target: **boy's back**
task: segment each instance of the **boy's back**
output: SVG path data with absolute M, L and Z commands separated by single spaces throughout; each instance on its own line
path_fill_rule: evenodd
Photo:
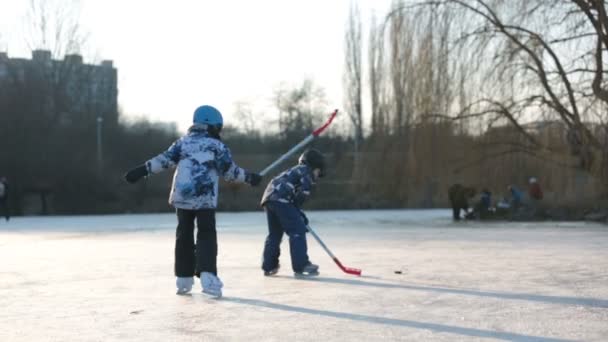
M 269 201 L 276 201 L 284 203 L 292 203 L 300 207 L 309 194 L 312 186 L 314 184 L 311 170 L 309 166 L 302 164 L 293 167 L 283 172 L 271 180 L 267 186 L 261 201 L 262 206 Z
M 235 164 L 232 160 L 230 151 L 224 143 L 217 139 L 210 137 L 206 131 L 191 128 L 187 135 L 176 141 L 168 150 L 153 158 L 146 163 L 149 171 L 155 174 L 173 166 L 176 168 L 169 202 L 178 208 L 187 209 L 216 208 L 218 199 L 218 186 L 220 174 L 228 181 L 244 182 L 246 177 L 246 171 Z

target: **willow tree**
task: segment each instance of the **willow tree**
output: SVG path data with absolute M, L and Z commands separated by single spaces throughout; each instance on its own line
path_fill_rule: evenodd
M 557 123 L 563 127 L 563 137 L 569 148 L 570 155 L 574 157 L 571 165 L 608 179 L 608 110 L 608 83 L 606 79 L 606 52 L 608 48 L 608 20 L 604 1 L 566 0 L 473 0 L 431 0 L 408 3 L 407 8 L 423 7 L 451 12 L 460 20 L 456 28 L 459 36 L 453 42 L 452 50 L 458 51 L 460 64 L 476 65 L 476 70 L 466 78 L 466 87 L 471 95 L 467 101 L 464 111 L 453 111 L 448 114 L 454 117 L 485 116 L 488 123 L 512 125 L 525 139 L 525 144 L 510 142 L 510 148 L 531 154 L 552 154 L 559 158 L 560 151 L 538 139 L 534 133 L 542 124 Z

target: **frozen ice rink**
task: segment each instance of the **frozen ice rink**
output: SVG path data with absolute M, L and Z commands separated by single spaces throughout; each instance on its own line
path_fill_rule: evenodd
M 363 277 L 343 274 L 312 238 L 308 238 L 310 259 L 320 265 L 321 276 L 311 280 L 295 279 L 291 273 L 287 241 L 283 241 L 282 268 L 277 277 L 264 277 L 259 267 L 266 226 L 264 213 L 218 213 L 219 275 L 225 283 L 223 299 L 213 300 L 201 294 L 198 282 L 191 296 L 175 296 L 173 256 L 175 217 L 171 214 L 33 218 L 16 218 L 8 223 L 0 220 L 0 341 L 378 341 L 383 340 L 424 341 L 498 340 L 517 341 L 608 341 L 608 226 L 580 223 L 451 223 L 449 210 L 403 211 L 354 211 L 310 212 L 311 225 L 345 265 L 363 269 Z

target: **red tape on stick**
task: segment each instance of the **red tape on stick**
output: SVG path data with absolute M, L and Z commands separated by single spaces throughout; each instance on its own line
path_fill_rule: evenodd
M 331 123 L 337 114 L 338 110 L 337 108 L 331 115 L 327 122 L 322 126 L 315 130 L 312 134 L 316 137 L 320 135 Z
M 319 135 L 329 126 L 337 114 L 338 110 L 336 109 L 330 116 L 326 123 L 322 126 L 315 130 L 309 135 L 305 138 L 299 143 L 270 165 L 260 172 L 260 175 L 264 176 L 267 174 L 275 167 L 316 138 Z

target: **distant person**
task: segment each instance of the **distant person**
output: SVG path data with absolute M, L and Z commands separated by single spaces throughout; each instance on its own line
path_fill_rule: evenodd
M 8 182 L 6 177 L 2 176 L 1 178 L 0 176 L 0 209 L 1 207 L 5 217 L 5 220 L 8 222 L 10 219 L 10 214 L 8 202 L 9 189 Z
M 317 149 L 308 149 L 300 156 L 298 165 L 288 169 L 271 180 L 266 188 L 261 201 L 262 206 L 266 212 L 268 225 L 268 233 L 264 246 L 262 268 L 265 276 L 275 275 L 279 270 L 280 245 L 284 233 L 288 234 L 292 269 L 296 275 L 313 276 L 318 275 L 318 266 L 310 262 L 308 254 L 306 237 L 308 220 L 300 208 L 310 194 L 313 186 L 318 178 L 323 177 L 325 169 L 325 162 L 324 157 Z
M 491 200 L 492 195 L 490 191 L 489 190 L 484 188 L 482 191 L 480 202 L 480 205 L 483 210 L 489 210 L 491 206 L 492 198 Z
M 510 196 L 510 207 L 513 211 L 517 210 L 521 207 L 522 201 L 522 197 L 523 197 L 522 193 L 517 187 L 513 185 L 508 185 L 508 189 Z
M 492 195 L 490 191 L 486 188 L 484 188 L 481 193 L 478 203 L 476 204 L 474 212 L 476 213 L 473 215 L 481 219 L 485 219 L 489 216 L 492 203 Z
M 176 208 L 178 224 L 176 232 L 175 257 L 175 270 L 177 294 L 185 294 L 191 291 L 195 275 L 200 278 L 203 292 L 216 297 L 221 297 L 223 284 L 217 276 L 217 240 L 215 212 L 218 200 L 218 182 L 221 175 L 228 181 L 246 183 L 256 187 L 261 181 L 262 177 L 256 173 L 249 172 L 237 166 L 233 161 L 228 147 L 221 141 L 220 134 L 223 124 L 222 114 L 214 107 L 206 105 L 198 108 L 194 111 L 193 123 L 187 134 L 172 144 L 169 149 L 126 173 L 125 178 L 127 182 L 134 183 L 143 177 L 171 168 L 176 168 L 169 203 Z M 194 221 L 198 228 L 195 245 L 194 238 Z
M 460 212 L 464 210 L 464 215 L 467 215 L 469 208 L 469 200 L 473 198 L 476 192 L 473 188 L 469 187 L 465 187 L 460 184 L 453 184 L 448 190 L 448 196 L 451 206 L 453 210 L 453 219 L 457 221 L 461 219 Z
M 530 199 L 534 200 L 539 201 L 543 199 L 543 193 L 538 181 L 535 177 L 531 177 L 529 180 L 529 185 L 528 192 Z

